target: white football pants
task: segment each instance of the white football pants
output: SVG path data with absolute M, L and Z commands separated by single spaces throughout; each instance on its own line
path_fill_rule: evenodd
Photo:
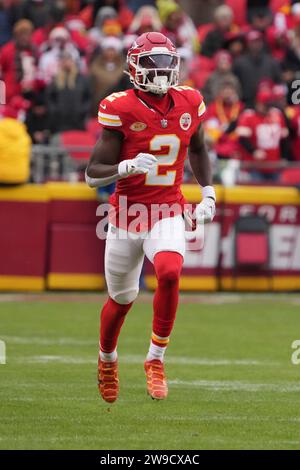
M 129 304 L 135 300 L 139 291 L 139 281 L 145 255 L 153 263 L 154 258 L 157 253 L 166 251 L 180 253 L 184 258 L 185 252 L 185 224 L 182 215 L 163 219 L 157 222 L 150 231 L 136 234 L 109 225 L 106 243 L 105 256 L 105 275 L 109 296 L 119 304 Z

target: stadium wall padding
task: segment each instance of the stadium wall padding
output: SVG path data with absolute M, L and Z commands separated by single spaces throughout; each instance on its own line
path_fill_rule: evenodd
M 62 183 L 50 183 L 43 185 L 29 185 L 12 188 L 0 188 L 0 290 L 5 291 L 76 290 L 105 290 L 105 283 L 103 269 L 105 242 L 96 237 L 96 227 L 101 219 L 96 214 L 98 204 L 95 191 L 90 189 L 83 183 L 74 184 Z M 188 250 L 181 280 L 181 289 L 188 291 L 215 291 L 219 290 L 256 291 L 280 290 L 291 291 L 300 289 L 300 192 L 295 188 L 272 187 L 251 187 L 243 186 L 231 188 L 217 186 L 218 210 L 214 222 L 205 228 L 205 242 L 203 250 L 196 249 Z M 234 224 L 239 216 L 252 213 L 266 216 L 270 223 L 271 257 L 271 268 L 267 271 L 257 271 L 253 274 L 249 271 L 238 272 L 233 268 L 234 250 Z M 143 273 L 144 277 L 143 282 L 150 289 L 156 288 L 156 280 L 151 263 L 146 262 Z M 184 185 L 183 192 L 189 202 L 196 203 L 200 200 L 200 188 L 196 185 Z

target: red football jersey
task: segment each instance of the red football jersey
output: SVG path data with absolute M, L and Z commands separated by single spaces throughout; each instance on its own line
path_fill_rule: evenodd
M 176 203 L 183 206 L 184 200 L 180 187 L 183 179 L 184 163 L 191 138 L 197 129 L 203 118 L 205 111 L 205 105 L 201 94 L 192 88 L 181 86 L 170 88 L 167 98 L 171 105 L 169 109 L 164 109 L 163 102 L 161 108 L 157 108 L 159 101 L 155 101 L 156 109 L 149 107 L 146 94 L 133 89 L 124 92 L 114 93 L 106 98 L 100 103 L 99 112 L 99 123 L 106 129 L 114 129 L 123 133 L 124 138 L 119 160 L 133 159 L 140 153 L 149 153 L 157 156 L 158 164 L 146 175 L 132 175 L 117 182 L 115 194 L 111 197 L 111 202 L 119 212 L 119 203 L 121 195 L 127 197 L 128 207 L 138 203 L 143 204 L 149 209 L 151 204 L 167 204 L 171 206 Z
M 238 123 L 237 132 L 240 137 L 245 137 L 249 138 L 254 147 L 257 149 L 265 151 L 266 155 L 265 161 L 269 162 L 272 161 L 276 162 L 280 160 L 281 156 L 280 141 L 288 135 L 288 132 L 283 114 L 278 108 L 271 108 L 267 115 L 263 115 L 258 113 L 253 110 L 246 110 L 241 116 Z M 242 159 L 248 161 L 254 161 L 252 154 L 249 154 L 242 146 L 241 149 Z M 261 170 L 265 172 L 269 170 Z

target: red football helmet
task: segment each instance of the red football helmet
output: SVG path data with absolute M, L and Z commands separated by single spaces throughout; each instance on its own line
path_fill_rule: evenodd
M 157 94 L 166 94 L 170 87 L 178 85 L 179 77 L 179 72 L 180 58 L 173 43 L 167 37 L 160 33 L 156 32 L 145 33 L 138 37 L 131 47 L 128 52 L 127 59 L 130 79 L 137 89 L 147 92 L 151 92 Z

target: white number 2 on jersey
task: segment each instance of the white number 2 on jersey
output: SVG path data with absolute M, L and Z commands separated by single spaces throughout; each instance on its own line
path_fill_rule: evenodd
M 172 170 L 168 171 L 164 174 L 159 174 L 159 166 L 170 166 L 174 165 L 178 157 L 179 152 L 180 148 L 180 139 L 174 134 L 166 134 L 164 135 L 158 135 L 153 138 L 150 143 L 150 153 L 160 151 L 164 147 L 168 147 L 169 151 L 165 154 L 157 156 L 158 162 L 149 172 L 146 176 L 145 184 L 151 186 L 155 185 L 166 186 L 171 186 L 175 183 L 176 175 L 176 170 Z

